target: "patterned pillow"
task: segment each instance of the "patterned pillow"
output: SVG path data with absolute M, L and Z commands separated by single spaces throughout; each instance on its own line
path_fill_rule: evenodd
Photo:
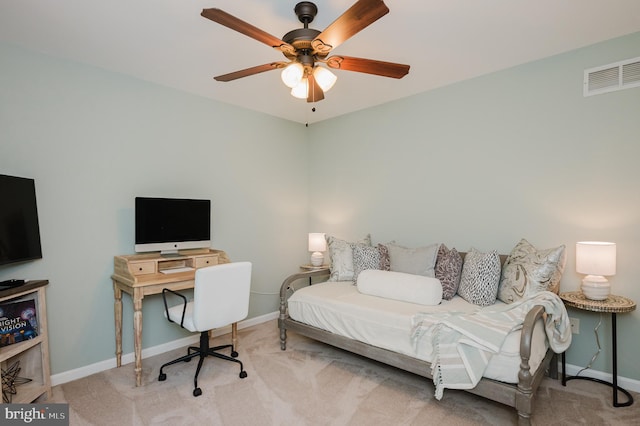
M 380 268 L 381 258 L 379 246 L 368 246 L 361 244 L 355 244 L 353 247 L 353 257 L 354 269 L 353 280 L 356 281 L 360 273 L 364 270 L 379 270 Z
M 455 248 L 450 250 L 443 244 L 441 244 L 437 256 L 435 270 L 435 277 L 439 279 L 442 285 L 443 293 L 442 298 L 445 300 L 449 300 L 453 298 L 457 292 L 460 283 L 462 267 L 463 263 L 462 258 Z
M 464 299 L 470 303 L 481 306 L 488 306 L 495 303 L 500 280 L 501 268 L 500 260 L 499 256 L 495 250 L 488 253 L 483 253 L 472 248 L 465 256 L 460 284 L 458 290 L 458 294 Z
M 392 271 L 424 276 L 435 277 L 434 271 L 438 249 L 440 244 L 433 244 L 429 246 L 414 248 L 408 248 L 390 242 L 387 246 L 389 251 L 390 261 L 390 270 Z
M 498 294 L 498 298 L 505 303 L 511 303 L 521 299 L 526 296 L 543 291 L 558 292 L 559 284 L 565 266 L 566 252 L 564 244 L 558 247 L 542 250 L 538 250 L 526 240 L 522 239 L 514 248 L 507 259 L 504 266 Z
M 380 262 L 379 269 L 385 271 L 390 271 L 390 261 L 389 252 L 387 246 L 382 244 L 378 244 L 377 246 L 380 254 Z
M 354 277 L 353 252 L 353 245 L 360 244 L 371 246 L 371 238 L 369 234 L 364 238 L 355 243 L 348 242 L 331 236 L 327 236 L 327 241 L 331 263 L 331 273 L 328 281 L 353 281 Z

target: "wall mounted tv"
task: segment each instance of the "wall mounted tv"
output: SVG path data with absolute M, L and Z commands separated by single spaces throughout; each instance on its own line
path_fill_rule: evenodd
M 33 179 L 3 175 L 0 175 L 0 265 L 22 262 L 42 258 L 41 244 L 36 200 L 35 183 Z
M 160 251 L 164 255 L 177 254 L 178 250 L 202 248 L 209 248 L 211 244 L 211 200 L 168 198 L 135 197 L 135 252 L 142 252 Z

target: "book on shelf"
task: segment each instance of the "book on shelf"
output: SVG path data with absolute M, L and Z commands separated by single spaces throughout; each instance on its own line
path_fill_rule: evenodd
M 32 339 L 38 335 L 37 310 L 36 312 L 35 300 L 29 300 L 0 302 L 0 347 L 6 346 Z

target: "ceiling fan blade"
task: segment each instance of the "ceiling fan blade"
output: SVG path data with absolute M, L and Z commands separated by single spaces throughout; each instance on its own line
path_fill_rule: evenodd
M 344 56 L 332 56 L 326 59 L 327 66 L 331 68 L 337 69 L 371 74 L 399 79 L 405 76 L 409 72 L 410 66 L 402 64 L 388 62 L 368 59 Z
M 317 82 L 313 75 L 314 74 L 308 74 L 308 91 L 307 102 L 317 102 L 324 99 L 324 93 L 322 89 Z
M 201 16 L 211 20 L 256 40 L 269 46 L 285 52 L 291 52 L 295 53 L 295 49 L 292 46 L 278 38 L 258 28 L 217 8 L 212 8 L 208 9 L 203 9 Z
M 326 56 L 330 51 L 383 16 L 387 14 L 389 10 L 382 0 L 359 0 L 316 37 L 312 42 L 312 46 L 316 54 L 322 55 Z
M 272 70 L 279 68 L 282 68 L 288 64 L 285 62 L 273 62 L 271 63 L 265 64 L 245 69 L 222 75 L 213 78 L 217 81 L 226 82 L 249 76 Z

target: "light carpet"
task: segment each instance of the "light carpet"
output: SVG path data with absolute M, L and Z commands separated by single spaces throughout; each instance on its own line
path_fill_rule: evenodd
M 136 388 L 132 363 L 55 387 L 52 401 L 69 403 L 71 425 L 255 425 L 508 425 L 518 423 L 515 409 L 461 391 L 446 390 L 441 401 L 434 400 L 434 386 L 429 380 L 306 338 L 290 331 L 286 351 L 281 351 L 276 320 L 239 330 L 239 353 L 249 377 L 240 380 L 238 365 L 215 358 L 206 359 L 198 380 L 203 395 L 193 398 L 193 377 L 197 361 L 176 364 L 165 369 L 167 380 L 161 383 L 157 379 L 160 365 L 185 353 L 186 348 L 143 359 L 143 386 Z M 640 424 L 640 400 L 630 407 L 613 408 L 611 387 L 587 381 L 571 381 L 564 387 L 556 380 L 545 377 L 538 392 L 532 419 L 533 425 L 623 425 Z M 230 340 L 230 335 L 214 339 L 213 344 L 220 345 Z

